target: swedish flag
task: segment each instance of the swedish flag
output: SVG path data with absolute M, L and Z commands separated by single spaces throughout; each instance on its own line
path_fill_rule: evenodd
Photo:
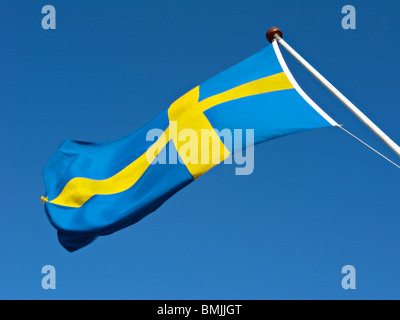
M 43 171 L 46 188 L 46 196 L 42 197 L 47 215 L 58 232 L 59 241 L 68 251 L 74 251 L 90 243 L 98 236 L 109 234 L 135 223 L 156 209 L 175 193 L 227 158 L 234 152 L 232 145 L 225 144 L 217 133 L 225 129 L 254 129 L 254 143 L 259 143 L 289 134 L 311 129 L 337 125 L 335 121 L 322 111 L 300 88 L 290 73 L 275 42 L 254 55 L 196 87 L 171 104 L 169 108 L 145 126 L 125 137 L 105 143 L 91 143 L 75 141 L 65 141 L 49 160 Z M 218 145 L 206 147 L 199 143 L 196 155 L 199 161 L 183 161 L 188 156 L 183 149 L 185 142 L 177 138 L 187 128 L 201 135 L 201 131 L 207 129 Z M 163 132 L 155 142 L 146 138 L 149 131 L 156 128 Z M 161 156 L 167 159 L 166 163 L 161 164 L 158 160 Z M 170 161 L 175 154 L 181 161 Z M 200 161 L 210 156 L 211 161 Z

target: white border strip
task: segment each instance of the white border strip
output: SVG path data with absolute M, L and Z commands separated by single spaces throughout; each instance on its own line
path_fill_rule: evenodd
M 291 73 L 283 57 L 279 48 L 279 45 L 275 39 L 272 44 L 277 57 L 280 64 L 283 70 L 291 83 L 296 90 L 309 105 L 313 108 L 327 121 L 333 126 L 340 126 L 315 103 L 302 89 L 298 84 Z

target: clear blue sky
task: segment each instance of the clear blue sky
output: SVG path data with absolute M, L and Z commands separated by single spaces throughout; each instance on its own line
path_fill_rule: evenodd
M 266 46 L 265 33 L 272 26 L 281 27 L 288 42 L 396 141 L 400 142 L 398 83 L 400 45 L 398 41 L 400 2 L 396 1 L 236 0 L 210 1 L 58 1 L 2 0 L 0 4 L 0 103 L 1 189 L 0 196 L 0 299 L 387 299 L 400 298 L 400 216 L 399 207 L 400 171 L 337 128 L 320 129 L 286 137 L 258 145 L 255 150 L 255 172 L 249 176 L 234 176 L 234 166 L 218 166 L 169 200 L 157 211 L 135 225 L 106 237 L 101 237 L 87 247 L 72 254 L 62 248 L 45 214 L 40 198 L 45 193 L 41 170 L 64 139 L 105 141 L 126 135 L 148 122 L 188 90 Z M 290 57 L 284 53 L 287 62 L 301 86 L 329 115 L 394 160 L 399 160 L 349 112 Z M 351 264 L 357 269 L 357 290 L 347 292 L 341 288 L 341 267 Z M 52 4 L 57 11 L 57 30 L 42 30 L 41 7 Z M 43 290 L 41 268 L 49 263 L 57 269 L 57 290 Z M 352 3 L 357 10 L 357 30 L 343 30 L 341 8 Z

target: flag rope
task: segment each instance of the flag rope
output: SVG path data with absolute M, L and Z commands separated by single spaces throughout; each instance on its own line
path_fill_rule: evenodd
M 379 155 L 386 160 L 395 166 L 399 168 L 400 168 L 400 166 L 382 154 L 375 149 L 359 138 L 344 128 L 343 125 L 339 125 L 338 127 L 342 129 L 345 132 L 363 144 Z

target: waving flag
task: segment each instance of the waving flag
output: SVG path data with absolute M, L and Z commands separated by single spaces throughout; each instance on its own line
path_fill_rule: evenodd
M 103 143 L 92 143 L 73 141 L 65 141 L 55 154 L 50 158 L 43 171 L 47 194 L 42 199 L 49 219 L 57 230 L 60 243 L 69 251 L 74 251 L 92 242 L 96 237 L 109 234 L 133 224 L 155 210 L 171 196 L 235 152 L 231 145 L 225 143 L 217 133 L 225 129 L 254 129 L 254 143 L 259 143 L 289 134 L 311 129 L 337 125 L 335 121 L 322 111 L 300 88 L 290 73 L 282 57 L 277 44 L 274 43 L 242 62 L 210 79 L 193 89 L 171 104 L 168 109 L 142 128 L 120 139 Z M 218 141 L 217 146 L 205 147 L 200 143 L 196 154 L 198 161 L 185 161 L 186 153 L 183 147 L 185 142 L 177 138 L 186 129 L 194 130 L 200 138 L 202 130 L 207 129 L 214 140 Z M 163 133 L 155 140 L 149 141 L 147 135 L 153 129 L 159 129 Z M 160 163 L 159 158 L 167 159 L 166 163 Z M 200 161 L 211 156 L 211 161 Z M 180 161 L 173 161 L 177 156 Z

